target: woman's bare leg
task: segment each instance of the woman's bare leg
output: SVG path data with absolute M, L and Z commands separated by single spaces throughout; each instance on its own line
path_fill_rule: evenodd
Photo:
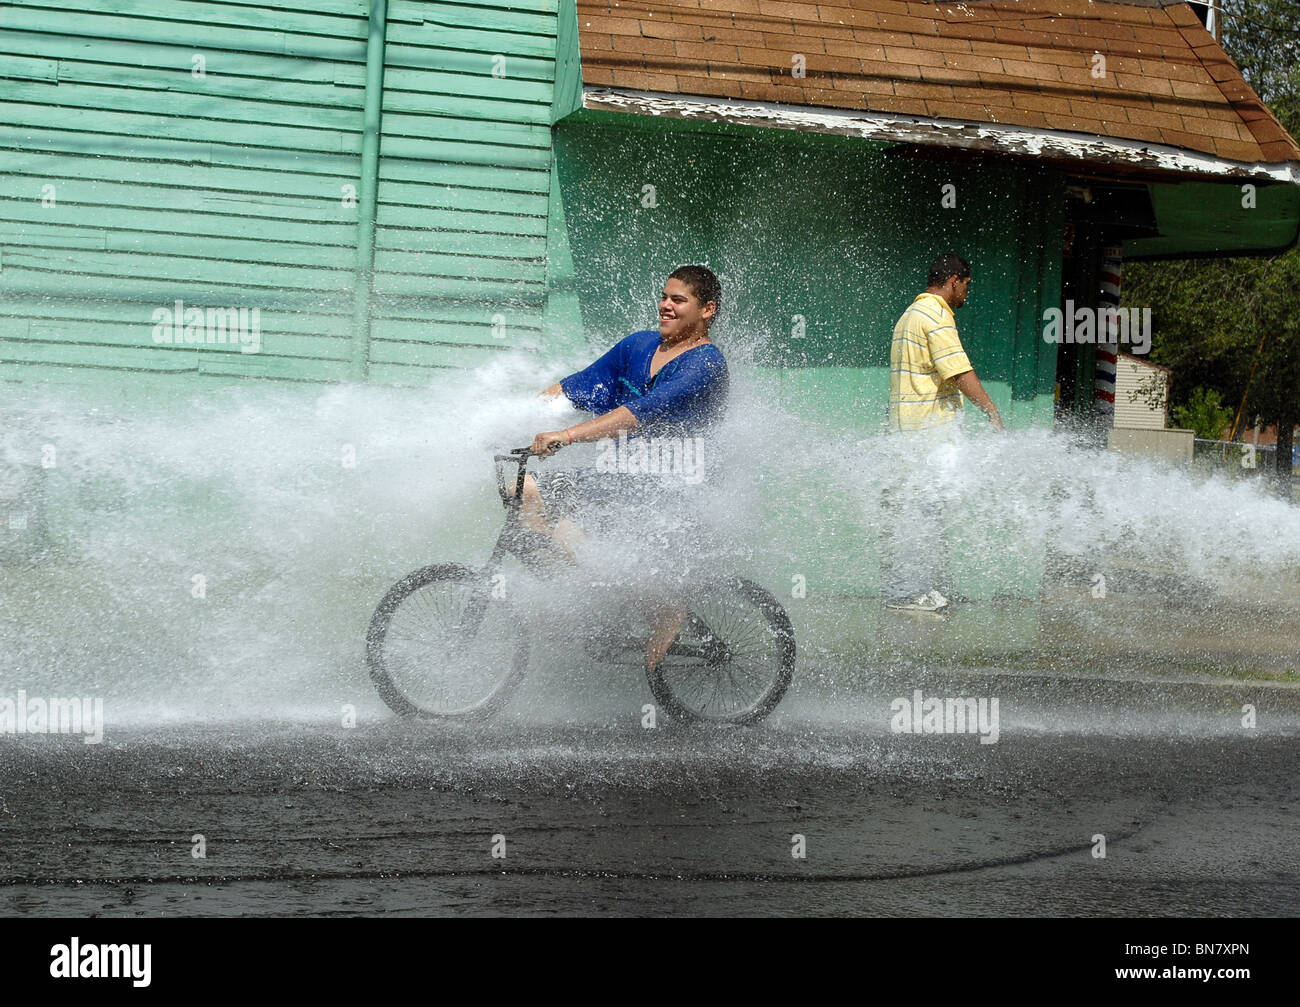
M 654 623 L 651 635 L 647 645 L 646 658 L 647 670 L 652 670 L 661 662 L 675 639 L 686 617 L 686 608 L 681 606 L 672 606 L 659 611 Z
M 544 502 L 539 488 L 535 478 L 530 474 L 525 476 L 519 513 L 520 522 L 526 527 L 538 533 L 550 535 L 553 531 L 546 523 L 544 517 Z
M 576 558 L 577 549 L 585 542 L 585 537 L 579 528 L 570 520 L 562 519 L 553 526 L 546 522 L 544 512 L 544 501 L 535 478 L 530 474 L 525 477 L 519 514 L 520 522 L 523 526 L 537 533 L 547 535 L 563 548 L 571 559 Z

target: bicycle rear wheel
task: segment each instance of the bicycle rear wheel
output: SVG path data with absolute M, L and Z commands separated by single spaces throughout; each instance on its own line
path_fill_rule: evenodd
M 666 656 L 647 676 L 652 693 L 661 707 L 677 720 L 739 725 L 752 724 L 766 717 L 782 699 L 791 682 L 795 657 L 794 631 L 785 610 L 767 590 L 747 580 L 733 577 L 692 592 L 687 604 L 687 617 Z
M 389 590 L 374 613 L 367 634 L 367 659 L 372 680 L 385 703 L 398 714 L 447 719 L 483 719 L 502 708 L 521 682 L 528 662 L 528 642 L 506 599 L 493 597 L 488 575 L 456 564 L 436 564 L 409 573 Z

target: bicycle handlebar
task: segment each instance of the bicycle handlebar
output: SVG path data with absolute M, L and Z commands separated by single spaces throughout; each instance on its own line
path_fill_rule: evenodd
M 511 449 L 509 454 L 492 456 L 496 465 L 498 489 L 504 503 L 508 504 L 512 499 L 516 501 L 521 500 L 528 459 L 535 457 L 544 457 L 533 453 L 531 446 Z M 519 466 L 513 495 L 508 493 L 504 466 L 504 462 L 513 462 Z M 567 445 L 560 441 L 554 441 L 552 445 L 553 452 Z
M 493 455 L 495 462 L 509 461 L 524 465 L 530 457 L 546 457 L 533 453 L 531 446 L 519 448 L 510 449 L 509 454 L 503 455 Z M 552 442 L 553 453 L 566 446 L 565 442 L 561 441 Z

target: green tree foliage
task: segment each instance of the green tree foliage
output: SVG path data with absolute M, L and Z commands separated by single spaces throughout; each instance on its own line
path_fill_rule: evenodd
M 1151 306 L 1156 321 L 1151 359 L 1174 370 L 1173 412 L 1191 407 L 1191 397 L 1198 388 L 1216 391 L 1234 412 L 1250 386 L 1242 423 L 1250 427 L 1257 415 L 1265 425 L 1279 424 L 1279 458 L 1290 458 L 1293 426 L 1300 421 L 1300 248 L 1272 257 L 1187 260 L 1156 263 L 1134 263 L 1125 268 L 1124 302 Z M 1279 121 L 1294 135 L 1300 132 L 1300 4 L 1293 0 L 1224 0 L 1222 45 Z M 1289 495 L 1291 483 L 1286 467 L 1278 488 Z
M 1197 437 L 1205 439 L 1219 439 L 1232 421 L 1233 417 L 1232 411 L 1224 407 L 1219 392 L 1203 387 L 1197 387 L 1190 396 L 1186 405 L 1175 407 L 1173 411 L 1175 421 L 1180 428 L 1194 430 Z
M 1300 4 L 1295 0 L 1223 0 L 1221 43 L 1228 55 L 1235 61 L 1250 84 L 1293 136 L 1300 132 Z

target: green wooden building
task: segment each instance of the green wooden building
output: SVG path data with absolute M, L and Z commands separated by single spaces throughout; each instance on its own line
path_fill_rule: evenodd
M 876 422 L 887 384 L 888 332 L 936 249 L 957 248 L 977 265 L 978 289 L 961 322 L 968 349 L 1012 423 L 1050 423 L 1056 379 L 1087 362 L 1039 339 L 1043 310 L 1061 303 L 1063 286 L 1087 300 L 1100 246 L 1122 240 L 1129 256 L 1286 248 L 1297 236 L 1300 151 L 1260 106 L 1187 5 L 1139 1 L 1087 5 L 1093 20 L 1069 20 L 1071 5 L 979 4 L 989 16 L 976 22 L 937 6 L 861 0 L 842 8 L 748 0 L 617 4 L 545 0 L 227 3 L 66 0 L 6 4 L 0 23 L 0 186 L 0 379 L 16 382 L 86 380 L 135 386 L 248 378 L 422 384 L 434 369 L 469 367 L 502 352 L 603 345 L 652 318 L 654 287 L 673 264 L 705 260 L 729 281 L 728 334 L 756 366 L 775 368 L 795 401 L 815 384 L 819 407 L 847 422 Z M 1241 183 L 1259 186 L 1253 210 L 1239 209 Z M 1084 254 L 1062 255 L 1067 232 Z

